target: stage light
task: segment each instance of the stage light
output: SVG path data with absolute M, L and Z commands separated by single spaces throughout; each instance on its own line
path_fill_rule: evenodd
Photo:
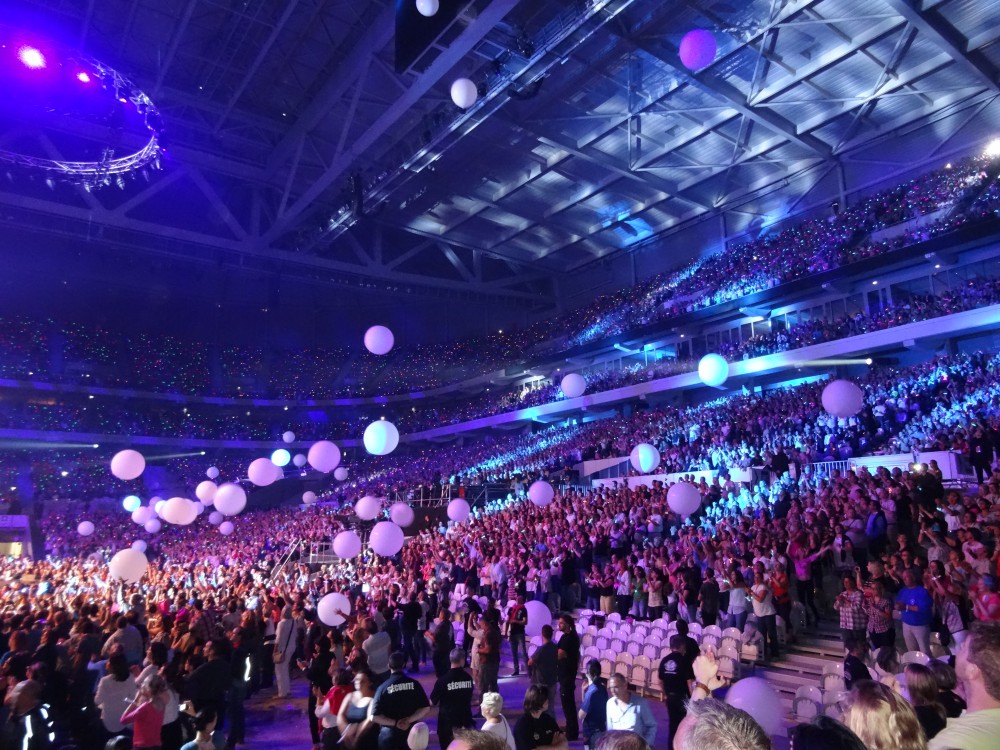
M 990 141 L 987 145 L 984 151 L 984 156 L 991 158 L 995 158 L 1000 156 L 1000 138 L 998 138 Z
M 90 75 L 85 71 L 79 71 L 76 76 L 77 80 L 83 83 L 90 83 L 91 79 Z
M 46 63 L 44 55 L 36 48 L 27 45 L 19 48 L 18 53 L 19 60 L 27 67 L 31 69 L 40 69 L 45 67 Z

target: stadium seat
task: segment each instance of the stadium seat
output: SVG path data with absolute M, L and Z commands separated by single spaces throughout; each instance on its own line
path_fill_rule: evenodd
M 929 664 L 931 660 L 930 656 L 920 651 L 907 651 L 902 656 L 899 663 L 904 666 L 911 663 L 917 663 L 925 666 Z

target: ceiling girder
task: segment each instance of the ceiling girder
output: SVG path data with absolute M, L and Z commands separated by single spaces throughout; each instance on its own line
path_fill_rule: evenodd
M 959 31 L 946 22 L 937 12 L 921 8 L 911 0 L 883 0 L 887 6 L 899 14 L 950 56 L 965 73 L 980 80 L 995 91 L 1000 91 L 1000 77 L 997 70 L 986 58 L 969 48 L 969 40 L 964 38 Z

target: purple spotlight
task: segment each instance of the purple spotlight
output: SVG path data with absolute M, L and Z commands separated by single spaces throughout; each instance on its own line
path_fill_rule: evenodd
M 85 71 L 79 71 L 76 76 L 77 80 L 83 83 L 90 83 L 91 79 L 90 75 Z
M 44 56 L 39 49 L 26 45 L 19 48 L 18 53 L 19 60 L 27 67 L 31 69 L 40 69 L 45 67 L 46 61 Z

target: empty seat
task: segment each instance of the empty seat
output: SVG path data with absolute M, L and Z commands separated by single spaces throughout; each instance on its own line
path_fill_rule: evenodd
M 902 656 L 900 662 L 902 666 L 911 663 L 916 663 L 927 666 L 930 663 L 931 659 L 928 655 L 920 651 L 907 651 Z
M 704 627 L 702 631 L 703 635 L 711 635 L 716 637 L 721 640 L 723 633 L 721 628 L 717 625 L 710 625 Z
M 630 641 L 626 646 L 626 652 L 634 656 L 638 656 L 641 652 L 641 644 L 635 641 Z

